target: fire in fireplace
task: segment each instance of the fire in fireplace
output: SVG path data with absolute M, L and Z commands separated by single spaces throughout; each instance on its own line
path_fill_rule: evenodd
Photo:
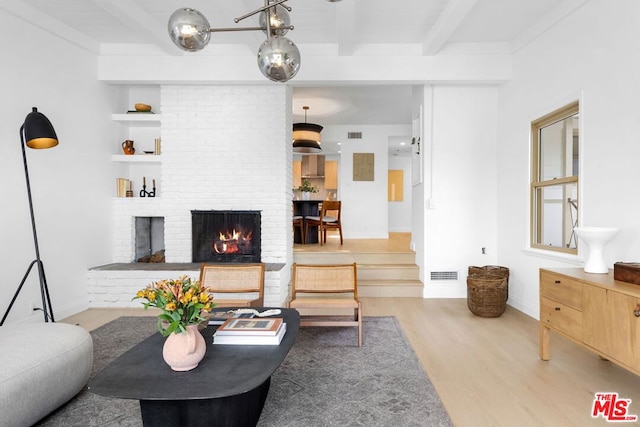
M 192 211 L 192 254 L 193 262 L 229 262 L 252 263 L 261 261 L 261 241 L 260 237 L 261 227 L 261 216 L 260 211 L 212 211 Z

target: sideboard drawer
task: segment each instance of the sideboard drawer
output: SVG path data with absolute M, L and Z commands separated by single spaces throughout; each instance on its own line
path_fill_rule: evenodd
M 542 271 L 540 277 L 540 295 L 574 308 L 578 310 L 582 310 L 582 283 L 578 281 L 567 278 L 562 276 Z
M 580 341 L 582 340 L 582 312 L 574 308 L 545 297 L 541 297 L 540 304 L 540 321 L 558 331 Z

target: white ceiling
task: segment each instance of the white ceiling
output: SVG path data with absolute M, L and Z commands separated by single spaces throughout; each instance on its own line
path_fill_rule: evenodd
M 304 64 L 305 52 L 321 53 L 326 50 L 341 56 L 369 54 L 373 51 L 391 56 L 396 52 L 413 55 L 438 55 L 464 51 L 512 53 L 523 47 L 531 40 L 588 0 L 393 0 L 344 0 L 337 2 L 322 0 L 289 0 L 285 4 L 292 8 L 290 15 L 295 29 L 286 35 L 300 48 Z M 177 8 L 190 7 L 202 12 L 214 28 L 257 26 L 257 14 L 236 24 L 233 19 L 263 6 L 263 0 L 1 0 L 0 8 L 98 54 L 134 46 L 157 50 L 169 55 L 186 55 L 171 43 L 167 34 L 167 19 Z M 293 121 L 304 121 L 302 105 L 309 105 L 308 121 L 324 125 L 345 124 L 411 124 L 411 90 L 409 86 L 297 86 L 294 78 L 290 83 L 294 88 Z M 265 35 L 259 31 L 213 33 L 211 44 L 234 46 L 238 49 L 256 52 Z M 389 152 L 396 153 L 400 139 L 395 137 Z M 327 153 L 337 148 L 328 141 L 323 141 Z

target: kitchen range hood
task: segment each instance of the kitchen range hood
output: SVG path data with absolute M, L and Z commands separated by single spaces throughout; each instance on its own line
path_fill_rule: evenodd
M 301 172 L 302 178 L 324 178 L 325 174 L 325 155 L 302 155 Z

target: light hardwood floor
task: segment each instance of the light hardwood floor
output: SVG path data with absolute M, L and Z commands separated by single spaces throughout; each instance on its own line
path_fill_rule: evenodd
M 629 413 L 640 416 L 640 378 L 592 354 L 566 339 L 553 334 L 551 341 L 551 361 L 543 362 L 538 357 L 538 321 L 509 307 L 501 317 L 490 319 L 477 317 L 470 313 L 463 299 L 375 298 L 363 298 L 364 316 L 396 316 L 417 356 L 434 385 L 455 425 L 460 427 L 501 426 L 603 426 L 609 424 L 602 418 L 593 419 L 590 415 L 595 392 L 617 392 L 621 398 L 632 399 Z M 78 324 L 90 330 L 122 315 L 149 315 L 153 313 L 139 309 L 91 309 L 62 321 Z
M 551 333 L 551 360 L 546 362 L 538 358 L 539 329 L 537 320 L 509 307 L 501 317 L 489 319 L 475 316 L 468 310 L 465 299 L 379 298 L 363 298 L 364 316 L 395 316 L 399 321 L 418 358 L 434 385 L 454 423 L 457 427 L 570 426 L 603 426 L 609 424 L 601 417 L 593 420 L 591 412 L 595 392 L 617 392 L 621 398 L 632 399 L 629 413 L 640 416 L 640 377 L 599 358 L 576 344 Z M 410 238 L 409 233 L 390 233 L 390 239 L 345 240 L 340 246 L 336 233 L 329 233 L 327 245 L 294 245 L 294 251 L 307 252 L 320 252 L 330 250 L 337 252 L 394 252 L 408 249 Z M 62 321 L 78 324 L 91 330 L 120 316 L 129 315 L 154 315 L 151 311 L 140 309 L 91 309 Z M 365 328 L 363 345 L 367 345 Z

